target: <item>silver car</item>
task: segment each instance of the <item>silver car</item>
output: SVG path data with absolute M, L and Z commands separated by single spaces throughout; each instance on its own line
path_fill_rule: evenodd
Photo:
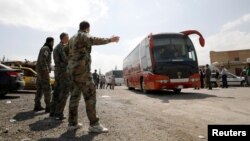
M 228 72 L 227 75 L 227 82 L 229 86 L 245 86 L 246 84 L 245 78 L 243 77 L 237 76 L 233 74 Z M 211 78 L 210 80 L 213 87 L 217 87 L 217 85 L 215 75 L 217 74 L 213 73 L 211 74 Z M 222 79 L 220 76 L 220 85 L 222 85 Z

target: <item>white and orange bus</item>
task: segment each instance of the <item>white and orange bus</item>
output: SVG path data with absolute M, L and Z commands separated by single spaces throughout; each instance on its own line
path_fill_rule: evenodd
M 123 60 L 123 74 L 124 82 L 128 89 L 132 89 L 139 88 L 145 93 L 152 90 L 156 90 L 171 89 L 176 93 L 180 93 L 182 88 L 193 88 L 200 87 L 200 77 L 198 69 L 198 62 L 196 52 L 193 44 L 188 35 L 193 34 L 197 34 L 199 38 L 200 45 L 203 47 L 205 43 L 203 36 L 196 30 L 190 30 L 179 33 L 173 33 L 151 34 L 142 40 L 127 57 Z

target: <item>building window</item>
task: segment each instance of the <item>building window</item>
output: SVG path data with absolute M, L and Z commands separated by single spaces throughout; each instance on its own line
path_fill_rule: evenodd
M 241 61 L 239 59 L 239 57 L 237 57 L 233 60 L 237 61 Z

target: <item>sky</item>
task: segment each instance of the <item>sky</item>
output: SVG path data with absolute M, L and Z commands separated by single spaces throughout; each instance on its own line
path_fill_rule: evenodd
M 55 38 L 55 46 L 59 43 L 59 34 L 66 31 L 71 37 L 77 32 L 80 22 L 84 20 L 89 21 L 91 25 L 91 29 L 90 34 L 97 37 L 110 37 L 114 35 L 120 36 L 120 42 L 97 46 L 92 46 L 92 72 L 95 68 L 103 73 L 115 69 L 122 69 L 122 64 L 123 60 L 143 38 L 151 33 L 155 34 L 165 32 L 179 32 L 191 29 L 198 30 L 204 37 L 206 41 L 205 47 L 200 46 L 198 40 L 198 36 L 192 34 L 190 37 L 194 44 L 197 52 L 199 65 L 210 64 L 209 51 L 222 51 L 244 49 L 250 49 L 250 1 L 248 0 L 159 0 L 0 0 L 0 60 L 5 56 L 9 60 L 25 60 L 36 61 L 40 49 L 45 41 L 46 37 L 51 36 Z

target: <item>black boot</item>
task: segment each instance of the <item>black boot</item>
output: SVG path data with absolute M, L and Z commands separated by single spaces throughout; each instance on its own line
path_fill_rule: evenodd
M 47 107 L 46 106 L 45 113 L 50 113 L 50 109 L 51 108 Z
M 62 120 L 66 119 L 66 116 L 65 118 L 63 114 L 55 114 L 55 119 L 58 120 Z
M 44 108 L 41 106 L 35 106 L 34 109 L 34 111 L 41 111 L 45 109 L 46 108 Z
M 50 117 L 55 117 L 55 114 L 50 112 L 49 118 Z

